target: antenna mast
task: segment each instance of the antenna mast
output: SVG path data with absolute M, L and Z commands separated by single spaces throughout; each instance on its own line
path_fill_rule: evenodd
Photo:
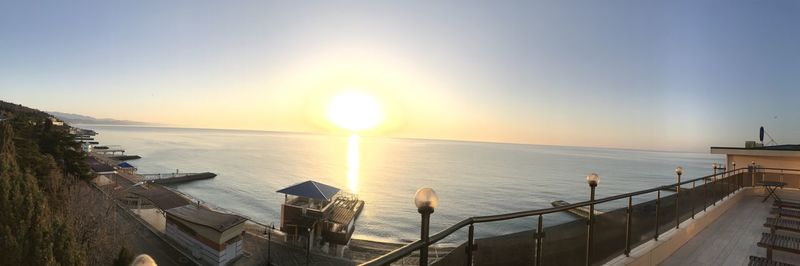
M 760 140 L 764 146 L 777 145 L 779 145 L 778 144 L 770 134 L 766 132 L 766 131 L 763 126 L 760 128 L 759 136 Z M 768 136 L 770 141 L 766 143 L 764 143 L 764 137 L 766 134 L 767 138 Z

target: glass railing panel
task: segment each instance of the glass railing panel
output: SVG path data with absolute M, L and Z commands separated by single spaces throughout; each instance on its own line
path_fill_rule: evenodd
M 593 264 L 601 264 L 617 256 L 624 254 L 626 239 L 626 227 L 628 198 L 607 202 L 595 205 L 596 213 L 594 227 L 592 254 L 592 260 Z

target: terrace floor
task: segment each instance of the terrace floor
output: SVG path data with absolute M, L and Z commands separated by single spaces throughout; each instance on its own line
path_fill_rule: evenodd
M 762 202 L 764 194 L 763 189 L 758 188 L 751 191 L 736 205 L 731 208 L 680 248 L 659 265 L 748 265 L 750 255 L 766 257 L 766 249 L 756 246 L 763 232 L 769 232 L 769 229 L 763 226 L 767 217 L 771 217 L 772 199 Z M 778 251 L 773 251 L 773 260 L 795 264 L 800 263 L 800 255 Z M 800 190 L 792 189 L 782 189 L 775 192 L 784 200 L 800 201 Z M 796 234 L 785 231 L 777 231 L 778 234 L 800 237 L 800 234 Z

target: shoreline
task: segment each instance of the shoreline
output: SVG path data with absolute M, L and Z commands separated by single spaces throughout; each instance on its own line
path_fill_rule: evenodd
M 312 253 L 332 259 L 341 259 L 356 263 L 364 262 L 380 256 L 405 245 L 412 242 L 385 241 L 370 239 L 352 238 L 341 257 L 324 252 L 320 246 L 312 247 Z M 218 206 L 212 203 L 201 200 L 194 197 L 175 188 L 159 184 L 147 184 L 158 186 L 185 199 L 191 204 L 195 204 L 204 208 L 224 213 L 234 214 L 246 218 L 245 227 L 245 233 L 267 241 L 265 236 L 269 226 L 254 220 L 248 216 Z M 272 230 L 273 234 L 272 241 L 278 244 L 289 246 L 295 246 L 297 243 L 286 239 L 286 234 L 276 228 Z M 446 254 L 456 248 L 457 244 L 441 243 L 430 247 L 438 254 Z M 115 174 L 133 183 L 139 182 L 145 180 L 144 176 L 134 173 L 121 171 Z M 91 156 L 106 164 L 115 165 L 120 162 L 102 154 L 90 153 Z M 146 221 L 145 221 L 147 227 L 155 226 Z

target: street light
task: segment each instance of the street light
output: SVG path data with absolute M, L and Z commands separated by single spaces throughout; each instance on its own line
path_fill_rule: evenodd
M 430 216 L 434 211 L 438 204 L 438 197 L 433 189 L 429 188 L 421 188 L 417 190 L 414 199 L 414 203 L 422 217 L 421 222 L 421 238 L 423 242 L 423 245 L 420 250 L 420 254 L 419 265 L 427 265 L 428 257 L 429 233 L 429 228 Z
M 675 170 L 675 171 L 677 175 L 676 196 L 675 210 L 676 220 L 676 229 L 680 228 L 679 227 L 680 220 L 679 211 L 679 201 L 680 189 L 681 175 L 683 174 L 684 170 L 682 166 L 678 166 Z
M 733 175 L 735 176 L 737 175 L 736 162 L 734 161 L 731 162 L 731 167 L 733 171 Z M 740 177 L 736 177 L 736 182 L 738 187 L 737 190 L 738 192 L 738 189 L 741 189 L 741 179 Z
M 268 230 L 268 241 L 267 260 L 267 264 L 268 266 L 272 266 L 271 259 L 271 236 L 272 232 L 274 229 L 274 223 L 271 223 L 270 227 L 266 230 Z
M 712 191 L 713 198 L 714 197 L 716 197 L 716 186 L 717 176 L 718 163 L 714 162 L 712 165 L 713 171 Z M 717 200 L 715 198 L 712 202 L 712 205 L 716 205 L 715 204 Z
M 311 228 L 307 228 L 308 237 L 306 239 L 307 243 L 306 244 L 307 251 L 306 249 L 306 264 L 307 266 L 310 265 L 310 257 L 311 239 L 312 233 L 313 233 Z M 313 228 L 315 224 L 316 226 L 316 221 L 312 226 Z
M 586 262 L 586 266 L 591 265 L 592 251 L 593 233 L 594 213 L 594 209 L 595 189 L 599 182 L 599 176 L 595 173 L 590 173 L 586 178 L 587 182 L 590 187 L 590 202 L 589 219 L 587 224 L 588 230 L 587 241 Z

